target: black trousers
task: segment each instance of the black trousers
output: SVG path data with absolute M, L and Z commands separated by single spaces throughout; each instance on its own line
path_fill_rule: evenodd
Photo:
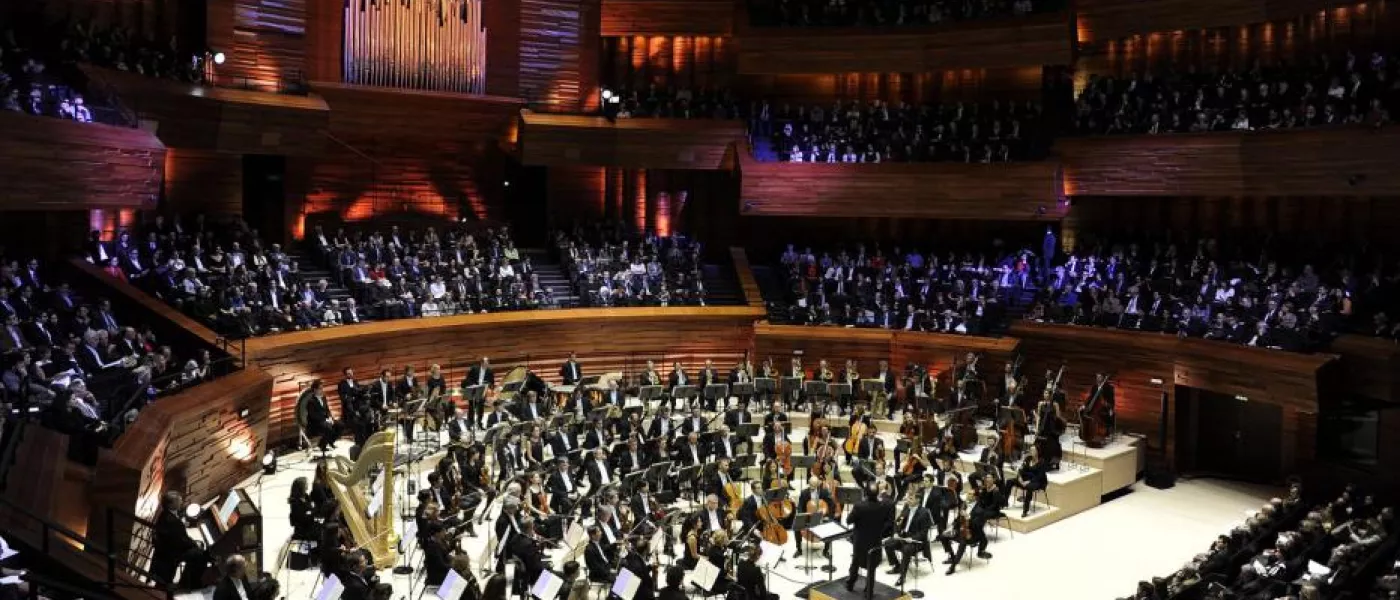
M 1040 491 L 1046 489 L 1046 485 L 1025 486 L 1018 480 L 1010 482 L 1011 488 L 1018 488 L 1022 490 L 1023 496 L 1022 505 L 1023 509 L 1023 513 L 1029 513 L 1032 503 L 1034 492 Z
M 885 548 L 886 559 L 892 564 L 897 566 L 898 574 L 901 579 L 905 577 L 912 558 L 916 553 L 922 552 L 926 559 L 932 562 L 930 544 L 925 541 L 910 543 L 893 543 Z
M 877 547 L 874 551 L 868 552 L 864 557 L 857 555 L 852 556 L 846 585 L 848 589 L 854 589 L 856 583 L 859 579 L 861 569 L 866 569 L 868 578 L 866 583 L 865 592 L 865 598 L 873 598 L 875 588 L 874 583 L 875 575 L 879 565 L 880 555 Z
M 484 416 L 484 401 L 482 402 L 468 402 L 468 420 L 477 428 L 484 428 L 483 420 Z
M 309 424 L 307 430 L 308 437 L 318 437 L 318 448 L 323 450 L 333 445 L 335 440 L 339 438 L 343 429 L 342 422 L 328 420 L 318 424 Z

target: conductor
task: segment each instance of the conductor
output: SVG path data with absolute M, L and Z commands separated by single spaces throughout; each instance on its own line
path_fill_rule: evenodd
M 882 493 L 873 500 L 868 498 L 855 505 L 845 522 L 852 531 L 853 552 L 848 576 L 845 586 L 847 591 L 854 592 L 862 569 L 866 569 L 868 578 L 864 591 L 865 598 L 870 599 L 874 596 L 874 579 L 881 560 L 879 551 L 882 547 L 882 541 L 894 522 L 895 508 L 889 493 Z

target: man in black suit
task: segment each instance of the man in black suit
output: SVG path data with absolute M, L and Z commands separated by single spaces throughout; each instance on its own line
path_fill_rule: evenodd
M 242 555 L 234 554 L 226 559 L 224 565 L 224 575 L 216 584 L 212 600 L 244 600 L 252 597 L 253 592 L 246 577 L 246 560 Z
M 662 406 L 658 410 L 657 414 L 649 426 L 646 436 L 648 440 L 660 439 L 663 438 L 669 441 L 675 432 L 670 419 L 670 411 L 666 406 Z
M 441 523 L 434 521 L 426 524 L 426 530 L 421 535 L 421 544 L 424 555 L 423 567 L 425 575 L 424 583 L 429 586 L 439 586 L 446 577 L 451 567 L 452 555 L 446 537 L 446 531 Z
M 817 477 L 813 476 L 808 478 L 808 485 L 799 495 L 796 507 L 796 512 L 803 513 L 808 512 L 809 503 L 815 500 L 820 503 L 825 514 L 830 516 L 833 512 L 834 501 L 828 489 L 821 485 L 821 480 Z M 800 555 L 803 550 L 803 535 L 793 535 L 797 551 Z M 830 542 L 826 542 L 823 547 L 823 556 L 829 558 L 831 549 Z
M 566 459 L 560 458 L 555 460 L 557 469 L 548 476 L 547 488 L 551 496 L 551 511 L 562 514 L 568 500 L 573 497 L 579 486 L 570 473 L 570 466 Z
M 640 581 L 634 598 L 651 599 L 655 594 L 655 584 L 651 569 L 645 558 L 649 553 L 649 545 L 646 538 L 640 538 L 634 543 L 632 548 L 624 550 L 626 554 L 622 562 L 622 566 L 632 572 Z
M 337 384 L 337 392 L 342 404 L 342 416 L 354 414 L 358 410 L 352 410 L 351 407 L 355 407 L 359 400 L 359 396 L 363 389 L 354 379 L 354 371 L 349 366 L 343 369 L 343 380 Z
M 712 360 L 707 359 L 698 376 L 698 384 L 701 386 L 702 394 L 706 386 L 723 383 L 721 379 L 718 371 L 714 366 Z M 715 411 L 716 407 L 717 401 L 723 401 L 723 407 L 727 407 L 728 403 L 728 397 L 723 398 L 705 398 L 705 402 L 706 410 Z
M 581 368 L 576 359 L 576 353 L 570 352 L 568 360 L 561 366 L 560 372 L 560 376 L 564 385 L 576 385 L 581 378 Z
M 847 517 L 846 523 L 852 532 L 851 536 L 853 551 L 848 577 L 845 586 L 848 591 L 854 592 L 856 584 L 859 580 L 861 569 L 865 569 L 869 578 L 865 587 L 866 599 L 873 598 L 874 588 L 873 580 L 881 558 L 878 551 L 887 531 L 894 522 L 894 507 L 887 493 L 873 499 L 867 499 L 857 503 Z
M 589 581 L 595 583 L 611 584 L 614 579 L 611 566 L 611 560 L 602 538 L 602 530 L 596 525 L 591 525 L 588 529 L 589 542 L 585 552 L 585 563 L 587 568 Z
M 681 426 L 681 431 L 686 434 L 695 433 L 704 433 L 707 428 L 707 422 L 703 415 L 699 406 L 693 406 L 691 410 L 691 415 L 685 418 Z
M 1048 485 L 1048 479 L 1045 467 L 1039 459 L 1038 455 L 1031 455 L 1023 463 L 1018 473 L 1017 479 L 1010 482 L 1010 488 L 1021 488 L 1023 497 L 1022 503 L 1023 509 L 1022 518 L 1026 518 L 1030 512 L 1034 492 L 1046 489 Z
M 539 402 L 536 391 L 530 390 L 526 392 L 524 400 L 516 405 L 517 410 L 516 414 L 517 418 L 523 421 L 534 421 L 534 420 L 547 417 L 549 413 L 547 407 Z
M 623 475 L 647 468 L 647 463 L 646 456 L 635 437 L 627 441 L 626 448 L 622 451 L 615 453 L 614 458 L 619 472 Z
M 314 379 L 299 399 L 307 437 L 318 437 L 318 448 L 324 452 L 333 445 L 335 441 L 340 435 L 342 427 L 340 423 L 334 420 L 329 406 L 324 396 L 323 386 L 320 379 Z
M 175 585 L 173 579 L 180 564 L 185 563 L 183 582 L 197 582 L 203 571 L 203 554 L 195 542 L 188 534 L 181 514 L 183 498 L 179 492 L 169 490 L 163 498 L 162 511 L 157 517 L 154 530 L 153 553 L 150 573 L 162 582 L 168 582 L 177 588 L 184 588 L 189 586 Z
M 382 369 L 379 378 L 374 381 L 370 387 L 370 402 L 373 409 L 377 411 L 383 411 L 390 407 L 394 406 L 396 397 L 395 387 L 391 379 L 391 372 L 387 369 Z
M 690 385 L 691 383 L 690 379 L 685 372 L 680 362 L 678 361 L 674 363 L 673 370 L 668 377 L 668 383 L 667 388 L 669 392 L 673 392 L 677 386 Z
M 746 529 L 753 528 L 759 519 L 758 514 L 758 509 L 762 506 L 766 505 L 766 500 L 762 482 L 758 480 L 752 480 L 749 484 L 748 488 L 749 492 L 740 508 L 737 512 L 737 517 Z
M 345 568 L 342 572 L 337 574 L 344 589 L 341 596 L 342 600 L 369 600 L 371 587 L 366 579 L 366 560 L 363 552 L 354 552 L 348 555 Z
M 732 430 L 738 430 L 740 425 L 748 424 L 753 422 L 753 417 L 745 407 L 737 407 L 730 410 L 725 413 L 724 424 Z
M 481 362 L 471 367 L 461 383 L 461 387 L 464 391 L 468 388 L 481 385 L 489 389 L 494 387 L 494 373 L 491 368 L 487 357 L 482 357 Z M 469 417 L 471 422 L 479 426 L 482 422 L 485 406 L 485 393 L 477 400 L 469 400 Z
M 904 541 L 893 541 L 885 547 L 886 559 L 894 566 L 886 573 L 899 575 L 896 587 L 902 586 L 912 557 L 916 552 L 922 552 L 928 560 L 932 562 L 927 533 L 934 523 L 930 511 L 919 504 L 915 497 L 906 497 L 900 514 L 894 523 L 894 535 Z
M 722 425 L 713 435 L 709 453 L 716 458 L 734 459 L 738 456 L 737 449 L 740 443 L 739 438 L 730 434 L 730 429 L 726 426 Z

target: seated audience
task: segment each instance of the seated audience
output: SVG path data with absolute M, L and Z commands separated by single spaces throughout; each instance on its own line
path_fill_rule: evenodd
M 628 240 L 622 235 L 620 226 L 608 227 L 601 224 L 592 227 L 575 227 L 572 233 L 556 232 L 554 239 L 555 246 L 580 298 L 588 306 L 637 306 L 704 305 L 706 297 L 702 273 L 701 248 L 699 244 L 679 237 L 663 238 L 651 234 L 638 241 Z
M 1023 15 L 1057 10 L 1064 4 L 1055 0 L 898 0 L 894 1 L 858 0 L 835 2 L 812 0 L 750 0 L 749 7 L 753 24 L 761 26 L 852 26 L 931 25 L 949 22 Z
M 616 114 L 617 118 L 668 118 L 691 119 L 742 119 L 741 106 L 729 91 L 704 87 L 694 90 L 686 87 L 674 88 L 657 86 L 653 84 L 642 90 L 634 90 L 624 87 L 615 91 L 620 99 Z
M 1002 328 L 1005 301 L 1014 300 L 1013 290 L 1027 286 L 1027 251 L 989 256 L 966 254 L 960 259 L 950 252 L 944 259 L 931 252 L 926 257 L 915 248 L 906 253 L 896 246 L 888 256 L 878 246 L 868 252 L 864 245 L 815 255 L 809 247 L 800 253 L 790 244 L 780 259 L 779 272 L 785 280 L 787 295 L 775 319 L 805 324 L 872 327 L 906 330 L 982 335 Z
M 1256 61 L 1249 69 L 1205 72 L 1192 69 L 1154 74 L 1134 73 L 1125 78 L 1107 76 L 1091 78 L 1077 101 L 1074 129 L 1080 134 L 1154 134 L 1219 131 L 1248 131 L 1348 124 L 1378 127 L 1390 121 L 1400 108 L 1400 65 L 1391 57 L 1378 52 L 1368 55 L 1349 52 L 1341 56 L 1323 55 L 1300 64 L 1263 65 Z

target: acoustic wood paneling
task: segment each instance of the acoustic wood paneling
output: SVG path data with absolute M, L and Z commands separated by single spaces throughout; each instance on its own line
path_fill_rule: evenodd
M 787 103 L 828 105 L 834 101 L 865 102 L 877 100 L 915 104 L 940 102 L 1043 101 L 1043 68 L 1036 66 L 1009 69 L 966 69 L 921 73 L 852 73 L 796 75 L 758 75 L 745 77 L 736 85 L 742 89 L 741 97 L 762 97 L 777 106 Z
M 734 82 L 734 55 L 730 38 L 703 36 L 639 36 L 606 37 L 601 40 L 601 83 L 613 89 L 642 91 L 653 85 L 667 87 L 697 89 L 733 86 Z
M 1315 196 L 1311 197 L 1150 196 L 1124 197 L 1077 197 L 1061 228 L 1076 230 L 1079 238 L 1090 243 L 1097 237 L 1106 242 L 1138 234 L 1155 235 L 1166 230 L 1187 231 L 1198 237 L 1226 237 L 1238 234 L 1247 235 L 1267 230 L 1278 236 L 1295 236 L 1324 244 L 1347 245 L 1364 238 L 1375 249 L 1400 248 L 1400 239 L 1392 239 L 1392 224 L 1400 220 L 1400 202 L 1394 197 Z
M 1093 43 L 1129 35 L 1247 24 L 1287 18 L 1327 8 L 1355 4 L 1354 0 L 1134 0 L 1077 0 L 1075 6 L 1077 13 L 1078 42 Z
M 333 213 L 350 222 L 388 213 L 411 212 L 455 218 L 464 216 L 484 220 L 501 214 L 503 158 L 499 145 L 508 138 L 521 103 L 513 99 L 432 92 L 406 91 L 316 82 L 312 87 L 331 107 L 326 156 L 314 162 L 305 203 L 298 213 Z
M 1341 127 L 1278 131 L 1080 138 L 1062 139 L 1054 146 L 1064 165 L 1065 192 L 1071 196 L 1240 196 L 1244 195 L 1341 196 L 1400 196 L 1400 175 L 1390 166 L 1388 158 L 1400 151 L 1400 132 L 1359 127 Z
M 727 169 L 733 162 L 726 160 L 732 143 L 744 135 L 743 122 L 675 119 L 621 119 L 611 122 L 601 117 L 543 114 L 524 111 L 521 118 L 520 139 L 520 155 L 522 164 L 553 166 L 583 165 L 675 169 Z
M 735 363 L 751 345 L 751 323 L 763 314 L 761 310 L 745 307 L 717 308 L 653 308 L 575 309 L 471 315 L 424 320 L 400 320 L 258 338 L 249 342 L 249 352 L 260 367 L 275 378 L 270 433 L 273 445 L 293 440 L 296 435 L 293 413 L 299 386 L 316 377 L 332 383 L 340 380 L 342 368 L 352 367 L 360 379 L 369 380 L 383 367 L 398 373 L 408 364 L 424 374 L 431 363 L 441 364 L 454 388 L 471 365 L 488 355 L 499 376 L 513 366 L 526 365 L 547 381 L 558 382 L 557 371 L 570 352 L 577 352 L 586 373 L 641 370 L 647 360 L 655 360 L 658 367 L 679 361 L 693 371 L 709 358 L 726 367 Z M 339 399 L 331 398 L 332 410 L 339 415 Z
M 738 72 L 742 74 L 786 74 L 864 72 L 887 72 L 893 65 L 905 72 L 922 72 L 972 68 L 1006 68 L 1071 64 L 1073 60 L 1073 29 L 1067 12 L 1044 16 L 893 30 L 888 28 L 755 28 L 734 38 L 738 46 Z
M 208 87 L 146 77 L 114 70 L 83 66 L 90 79 L 115 92 L 126 106 L 169 147 L 205 150 L 234 154 L 273 154 L 289 156 L 320 156 L 326 143 L 324 133 L 328 119 L 328 104 L 317 95 L 301 96 Z
M 6 182 L 0 189 L 0 210 L 72 210 L 102 208 L 153 208 L 159 195 L 166 149 L 157 138 L 144 130 L 26 115 L 5 110 L 0 116 L 0 129 L 6 132 L 0 139 L 0 178 Z
M 284 90 L 305 80 L 306 69 L 308 0 L 210 0 L 206 5 L 208 46 L 215 51 L 224 52 L 227 59 L 223 65 L 213 65 L 212 74 L 217 85 L 273 92 Z
M 344 4 L 343 0 L 306 0 L 305 69 L 308 81 L 342 82 Z
M 847 164 L 759 162 L 740 151 L 742 189 L 740 214 L 839 217 L 899 217 L 903 218 L 1024 220 L 1059 219 L 1062 213 L 1055 189 L 1057 165 L 1050 161 L 1001 164 L 923 163 Z
M 82 22 L 97 30 L 126 29 L 135 38 L 165 40 L 178 33 L 180 12 L 180 0 L 11 0 L 6 2 L 0 2 L 0 15 L 13 18 L 10 23 L 26 23 L 31 15 L 42 16 L 44 22 Z
M 765 305 L 759 286 L 753 274 L 746 251 L 739 247 L 731 247 L 730 252 L 735 271 L 738 278 L 745 303 L 752 307 L 764 307 Z
M 497 0 L 483 3 L 483 17 L 487 30 L 487 44 L 486 87 L 488 94 L 497 96 L 514 97 L 520 96 L 520 69 L 522 54 L 520 50 L 521 38 L 522 15 L 520 0 Z
M 520 0 L 519 93 L 536 110 L 555 112 L 573 112 L 597 106 L 597 37 L 600 0 Z
M 566 229 L 574 223 L 597 221 L 603 219 L 605 212 L 605 196 L 607 189 L 607 168 L 594 166 L 570 166 L 561 165 L 548 167 L 546 175 L 546 200 L 548 208 L 544 216 L 550 230 Z
M 733 33 L 737 3 L 730 0 L 603 0 L 601 30 L 604 37 L 642 35 L 646 36 L 665 35 L 727 36 Z
M 1375 337 L 1359 335 L 1343 335 L 1333 342 L 1330 349 L 1340 355 L 1346 389 L 1352 395 L 1391 403 L 1400 402 L 1400 345 L 1393 341 Z
M 167 151 L 165 159 L 165 179 L 161 210 L 177 214 L 242 215 L 243 160 L 241 155 L 223 154 L 208 151 L 188 149 L 172 149 Z

